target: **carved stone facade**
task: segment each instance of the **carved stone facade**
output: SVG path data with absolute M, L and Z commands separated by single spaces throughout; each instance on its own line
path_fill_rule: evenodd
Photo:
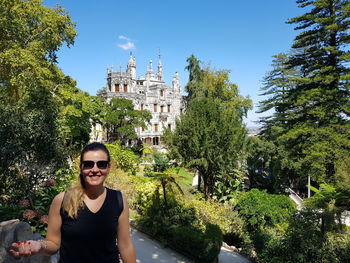
M 163 69 L 161 60 L 159 57 L 158 65 L 158 69 L 156 73 L 153 72 L 152 59 L 150 62 L 145 76 L 136 79 L 136 62 L 134 57 L 130 56 L 126 71 L 113 72 L 110 67 L 107 71 L 107 86 L 105 91 L 101 96 L 106 98 L 107 102 L 114 98 L 125 98 L 133 101 L 135 109 L 142 110 L 149 110 L 152 114 L 152 118 L 147 129 L 137 128 L 136 132 L 139 138 L 145 143 L 157 146 L 161 145 L 160 137 L 165 127 L 175 129 L 175 121 L 184 109 L 184 102 L 183 97 L 180 92 L 179 76 L 177 72 L 174 75 L 171 86 L 167 86 L 163 79 Z M 95 140 L 99 140 L 103 141 L 103 138 L 95 134 Z

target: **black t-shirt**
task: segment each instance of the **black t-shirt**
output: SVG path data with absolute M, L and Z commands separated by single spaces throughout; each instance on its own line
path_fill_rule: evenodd
M 86 205 L 78 213 L 77 219 L 70 218 L 66 212 L 61 209 L 62 224 L 61 229 L 60 263 L 115 263 L 119 262 L 119 252 L 116 244 L 118 219 L 123 209 L 123 205 L 122 196 L 120 191 L 112 190 L 107 188 L 105 200 L 99 211 L 92 213 Z

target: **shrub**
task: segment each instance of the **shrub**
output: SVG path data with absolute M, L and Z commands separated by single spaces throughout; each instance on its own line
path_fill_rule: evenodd
M 326 241 L 324 245 L 324 251 L 323 253 L 324 257 L 324 261 L 325 263 L 329 263 L 333 262 L 335 263 L 350 262 L 350 235 L 349 231 L 344 233 L 328 233 Z
M 140 163 L 140 158 L 130 149 L 122 146 L 118 144 L 106 144 L 107 147 L 110 153 L 112 159 L 118 167 L 122 169 L 124 171 L 129 173 L 133 175 L 137 175 L 136 174 L 139 170 L 138 164 Z
M 23 196 L 21 200 L 13 204 L 9 202 L 0 205 L 0 221 L 3 221 L 12 219 L 17 218 L 30 224 L 32 228 L 33 232 L 39 233 L 44 236 L 46 235 L 49 208 L 54 197 L 59 193 L 66 189 L 68 185 L 72 184 L 73 176 L 73 171 L 66 169 L 61 169 L 56 172 L 55 176 L 44 181 L 42 184 L 37 186 L 37 189 L 33 193 L 30 199 L 25 196 Z
M 223 240 L 229 245 L 233 245 L 237 247 L 243 247 L 245 253 L 250 254 L 251 242 L 247 233 L 245 229 L 243 220 L 239 216 L 237 212 L 232 210 L 232 208 L 215 202 L 210 202 L 203 199 L 198 195 L 194 196 L 188 196 L 185 202 L 185 206 L 195 209 L 197 216 L 199 225 L 214 224 L 219 226 L 223 234 Z
M 333 263 L 350 262 L 350 236 L 348 231 L 342 232 L 329 232 L 323 235 L 321 229 L 321 224 L 320 215 L 309 210 L 304 211 L 300 211 L 297 216 L 293 217 L 287 230 L 282 236 L 275 236 L 268 241 L 263 251 L 259 254 L 259 258 L 258 262 L 265 263 L 290 263 L 294 262 L 307 263 L 316 263 L 320 262 L 327 263 Z
M 199 223 L 203 221 L 198 219 L 198 212 L 195 207 L 186 205 L 177 199 L 175 194 L 169 192 L 166 204 L 157 188 L 157 184 L 153 182 L 149 182 L 137 187 L 138 191 L 135 204 L 140 214 L 136 221 L 137 227 L 164 243 L 182 251 L 199 262 L 211 262 L 218 256 L 222 242 L 222 234 L 220 228 L 209 223 Z
M 181 227 L 174 226 L 169 229 L 169 238 L 170 244 L 180 249 L 193 258 L 195 258 L 195 262 L 199 262 L 208 263 L 214 262 L 217 258 L 221 248 L 222 242 L 222 234 L 220 229 L 217 225 L 209 224 L 205 226 L 205 230 L 204 232 L 194 227 L 188 226 L 179 226 Z
M 242 193 L 239 198 L 236 206 L 236 210 L 238 210 L 239 214 L 244 220 L 247 226 L 250 231 L 259 231 L 267 226 L 275 227 L 276 225 L 281 224 L 288 222 L 289 218 L 295 213 L 296 209 L 294 203 L 286 196 L 269 194 L 264 191 L 260 191 L 256 189 L 252 189 L 251 191 Z
M 203 258 L 205 257 L 213 259 L 210 255 L 220 251 L 215 248 L 220 248 L 223 240 L 230 245 L 234 245 L 243 248 L 243 252 L 250 256 L 252 245 L 249 236 L 245 230 L 243 221 L 233 209 L 214 202 L 210 202 L 203 199 L 198 195 L 188 194 L 184 196 L 175 194 L 169 191 L 168 202 L 165 204 L 162 197 L 162 192 L 157 191 L 157 184 L 152 182 L 146 182 L 136 187 L 137 191 L 135 205 L 140 215 L 137 219 L 136 223 L 139 228 L 149 234 L 157 238 L 163 242 L 183 251 L 200 262 L 205 262 Z M 220 235 L 212 234 L 217 237 L 208 239 L 209 232 L 214 224 L 220 231 Z M 218 239 L 221 245 L 215 245 Z M 202 259 L 201 255 L 205 255 Z

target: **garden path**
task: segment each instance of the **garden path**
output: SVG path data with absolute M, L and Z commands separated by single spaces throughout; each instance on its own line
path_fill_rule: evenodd
M 168 248 L 164 248 L 160 243 L 156 241 L 151 239 L 145 234 L 140 232 L 135 229 L 132 229 L 131 234 L 134 244 L 137 257 L 137 263 L 193 263 L 193 261 L 174 251 Z M 222 247 L 219 257 L 219 263 L 250 263 L 250 261 L 236 253 L 230 251 Z

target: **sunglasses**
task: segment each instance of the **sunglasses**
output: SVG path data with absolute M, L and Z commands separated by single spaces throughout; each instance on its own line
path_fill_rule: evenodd
M 82 164 L 82 169 L 85 170 L 92 169 L 95 165 L 96 164 L 97 164 L 97 168 L 100 169 L 107 169 L 109 165 L 109 162 L 105 160 L 101 160 L 96 162 L 88 160 L 89 161 L 83 161 Z

